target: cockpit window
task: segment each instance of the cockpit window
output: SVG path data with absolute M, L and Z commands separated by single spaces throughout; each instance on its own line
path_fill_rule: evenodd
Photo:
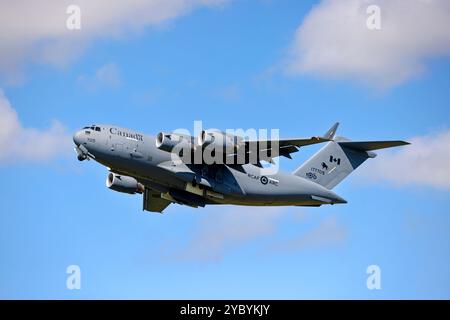
M 91 130 L 99 132 L 101 131 L 101 127 L 99 127 L 95 125 L 93 125 L 89 126 L 83 127 L 83 130 Z
M 100 132 L 101 130 L 101 128 L 95 125 L 90 125 L 92 126 L 87 126 L 82 129 L 88 129 Z

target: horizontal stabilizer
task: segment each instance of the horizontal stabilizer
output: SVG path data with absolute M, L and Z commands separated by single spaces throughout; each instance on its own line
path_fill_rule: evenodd
M 339 144 L 343 147 L 355 150 L 362 151 L 368 151 L 393 147 L 407 145 L 410 143 L 403 141 L 356 141 L 354 142 L 339 142 Z

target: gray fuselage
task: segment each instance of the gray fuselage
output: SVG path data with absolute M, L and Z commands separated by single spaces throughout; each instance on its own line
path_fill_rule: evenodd
M 156 138 L 132 130 L 110 125 L 98 125 L 93 129 L 87 127 L 77 132 L 74 136 L 74 141 L 77 146 L 83 146 L 95 161 L 109 168 L 110 171 L 133 177 L 146 186 L 161 192 L 173 190 L 187 191 L 186 185 L 193 182 L 204 186 L 223 197 L 206 197 L 207 204 L 230 204 L 263 206 L 302 205 L 306 206 L 311 205 L 342 203 L 347 202 L 333 192 L 318 184 L 290 173 L 278 172 L 270 174 L 262 174 L 261 169 L 253 164 L 244 164 L 241 171 L 231 166 L 221 165 L 187 165 L 171 153 L 159 149 L 156 145 Z

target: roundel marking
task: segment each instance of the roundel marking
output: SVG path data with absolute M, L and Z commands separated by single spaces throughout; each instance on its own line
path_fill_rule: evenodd
M 268 178 L 266 176 L 262 176 L 260 179 L 261 183 L 264 185 L 266 185 L 268 182 Z

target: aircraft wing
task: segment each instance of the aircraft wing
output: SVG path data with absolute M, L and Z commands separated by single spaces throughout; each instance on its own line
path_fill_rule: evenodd
M 280 156 L 284 156 L 291 159 L 291 153 L 294 153 L 298 151 L 300 147 L 329 141 L 329 139 L 322 137 L 312 137 L 310 138 L 297 138 L 291 139 L 269 140 L 257 140 L 243 141 L 246 145 L 246 150 L 250 150 L 247 152 L 256 152 L 252 150 L 259 150 L 260 154 L 262 152 L 266 154 L 268 159 L 260 159 L 263 160 L 270 160 L 273 158 Z
M 281 140 L 266 140 L 244 141 L 246 145 L 246 150 L 250 150 L 249 152 L 255 152 L 251 150 L 258 150 L 260 154 L 262 150 L 263 157 L 259 156 L 258 158 L 272 163 L 272 159 L 279 156 L 283 156 L 292 159 L 291 154 L 297 152 L 300 147 L 314 144 L 321 143 L 333 140 L 336 131 L 340 123 L 335 123 L 323 136 L 319 136 L 307 138 L 279 139 Z
M 323 136 L 317 136 L 306 138 L 280 139 L 266 140 L 245 140 L 241 137 L 226 133 L 214 130 L 203 130 L 197 139 L 191 136 L 178 133 L 164 133 L 162 132 L 157 135 L 156 146 L 163 151 L 172 152 L 176 149 L 178 153 L 181 148 L 174 149 L 177 146 L 186 147 L 190 152 L 191 156 L 211 146 L 217 149 L 227 159 L 234 157 L 239 160 L 233 163 L 251 163 L 261 166 L 260 160 L 268 161 L 273 163 L 273 158 L 281 156 L 291 158 L 291 154 L 298 151 L 300 147 L 330 141 L 332 141 L 337 128 L 339 124 L 335 123 Z M 230 163 L 228 160 L 223 163 Z
M 161 193 L 148 188 L 146 188 L 143 195 L 143 210 L 151 212 L 157 212 L 162 213 L 162 211 L 172 203 L 171 201 L 161 198 Z

